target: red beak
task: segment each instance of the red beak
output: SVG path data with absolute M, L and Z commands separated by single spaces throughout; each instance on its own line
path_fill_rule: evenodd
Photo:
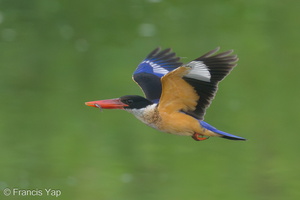
M 128 106 L 128 105 L 121 102 L 120 99 L 117 98 L 115 99 L 102 100 L 96 101 L 86 102 L 85 105 L 93 107 L 108 109 L 124 109 L 124 107 Z

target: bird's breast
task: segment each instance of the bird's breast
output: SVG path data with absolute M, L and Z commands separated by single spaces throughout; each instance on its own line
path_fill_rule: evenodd
M 167 113 L 162 112 L 160 113 L 161 119 L 160 130 L 173 134 L 180 135 L 190 136 L 194 133 L 196 132 L 200 133 L 204 131 L 203 130 L 198 121 L 194 118 L 181 112 L 177 112 Z
M 157 104 L 152 104 L 145 108 L 128 110 L 131 113 L 141 121 L 147 125 L 160 131 L 173 134 L 178 135 L 192 136 L 194 133 L 198 133 L 211 136 L 214 133 L 206 132 L 209 130 L 204 129 L 200 124 L 198 120 L 184 113 L 180 112 L 173 112 L 169 113 L 167 112 L 159 112 Z
M 159 129 L 160 124 L 161 120 L 160 116 L 157 109 L 157 104 L 153 104 L 141 109 L 136 109 L 128 110 L 128 112 L 132 113 L 134 116 L 147 125 L 156 129 Z

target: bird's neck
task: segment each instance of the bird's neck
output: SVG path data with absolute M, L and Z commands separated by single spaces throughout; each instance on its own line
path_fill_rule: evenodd
M 144 123 L 154 128 L 157 128 L 157 123 L 158 123 L 160 118 L 158 112 L 157 108 L 157 104 L 152 104 L 147 106 L 144 108 L 138 109 L 134 109 L 126 110 L 129 112 L 133 114 L 133 115 Z

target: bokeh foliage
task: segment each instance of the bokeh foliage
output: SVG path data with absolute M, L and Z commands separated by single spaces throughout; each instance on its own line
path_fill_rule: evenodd
M 215 200 L 220 199 L 267 200 L 300 199 L 299 146 L 299 93 L 299 51 L 300 39 L 299 10 L 300 2 L 295 0 L 282 1 L 261 0 L 243 1 L 231 0 L 202 1 L 194 0 L 114 0 L 85 1 L 55 0 L 0 0 L 0 156 L 0 177 L 1 199 L 33 199 L 29 196 L 14 196 L 6 197 L 2 194 L 3 188 L 43 189 L 47 188 L 60 189 L 62 193 L 61 199 L 96 199 L 107 200 L 158 199 Z M 238 66 L 220 85 L 220 89 L 204 120 L 226 132 L 249 138 L 245 143 L 215 138 L 202 142 L 196 142 L 188 137 L 173 136 L 159 132 L 144 125 L 125 112 L 118 110 L 107 110 L 103 113 L 84 105 L 85 101 L 119 97 L 126 94 L 143 94 L 130 78 L 136 66 L 156 46 L 171 47 L 187 62 L 218 46 L 223 50 L 234 49 L 240 58 Z M 51 198 L 44 195 L 43 199 Z

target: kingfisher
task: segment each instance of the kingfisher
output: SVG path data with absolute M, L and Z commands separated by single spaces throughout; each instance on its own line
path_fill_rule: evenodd
M 222 53 L 218 53 L 219 47 L 186 64 L 181 63 L 179 58 L 170 48 L 163 50 L 159 47 L 151 52 L 137 67 L 133 74 L 132 78 L 140 87 L 143 91 L 145 97 L 134 95 L 128 95 L 118 98 L 103 100 L 86 102 L 85 105 L 102 109 L 122 109 L 131 113 L 138 119 L 147 125 L 160 131 L 172 134 L 186 136 L 190 136 L 197 141 L 202 141 L 214 136 L 232 140 L 247 140 L 241 137 L 221 131 L 204 121 L 204 117 L 206 110 L 210 105 L 218 89 L 218 83 L 226 77 L 236 65 L 238 59 L 237 55 L 232 55 L 233 49 Z

